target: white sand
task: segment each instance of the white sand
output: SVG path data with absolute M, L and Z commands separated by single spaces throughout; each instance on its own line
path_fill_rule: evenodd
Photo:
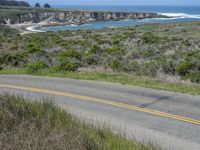
M 45 32 L 43 31 L 35 28 L 39 27 L 37 26 L 29 26 L 31 27 L 27 27 L 26 30 L 33 32 Z

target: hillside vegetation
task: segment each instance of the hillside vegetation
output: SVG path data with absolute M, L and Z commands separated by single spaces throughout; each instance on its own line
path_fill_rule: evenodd
M 11 0 L 0 0 L 0 6 L 15 6 L 26 7 L 30 7 L 29 3 L 22 0 L 21 1 Z
M 39 150 L 43 149 L 44 150 L 83 150 L 154 150 L 153 146 L 145 146 L 137 142 L 125 139 L 123 136 L 117 135 L 113 133 L 108 129 L 104 128 L 97 128 L 91 125 L 88 125 L 78 120 L 74 117 L 65 111 L 55 106 L 54 106 L 52 102 L 45 101 L 41 102 L 30 102 L 26 101 L 23 97 L 19 96 L 13 96 L 5 94 L 3 96 L 1 93 L 0 98 L 0 150 L 31 150 L 29 149 Z
M 49 32 L 24 35 L 20 35 L 4 26 L 0 26 L 0 64 L 2 71 L 14 68 L 21 69 L 25 69 L 27 74 L 40 74 L 45 69 L 51 70 L 51 72 L 93 72 L 109 73 L 113 74 L 118 73 L 124 73 L 130 76 L 151 78 L 161 82 L 182 83 L 188 83 L 193 82 L 199 91 L 200 75 L 200 22 L 186 22 L 184 23 L 152 24 L 149 24 L 132 27 L 111 29 L 95 30 Z

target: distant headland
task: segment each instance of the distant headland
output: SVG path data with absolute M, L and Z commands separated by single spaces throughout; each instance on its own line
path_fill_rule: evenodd
M 21 26 L 25 27 L 32 26 L 43 26 L 64 25 L 73 25 L 71 24 L 78 25 L 85 24 L 87 23 L 101 21 L 106 21 L 128 19 L 135 19 L 156 18 L 168 18 L 167 16 L 159 14 L 153 13 L 131 12 L 114 12 L 98 11 L 94 11 L 72 10 L 67 10 L 57 9 L 47 8 L 49 9 L 43 8 L 36 8 L 26 7 L 12 8 L 4 6 L 0 6 L 0 18 L 0 24 L 4 24 L 6 25 L 13 26 L 17 25 L 18 27 Z

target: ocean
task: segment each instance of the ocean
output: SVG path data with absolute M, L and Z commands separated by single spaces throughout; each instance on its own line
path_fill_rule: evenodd
M 53 6 L 56 8 L 60 8 L 82 10 L 92 10 L 105 11 L 126 12 L 150 12 L 157 13 L 165 15 L 172 17 L 173 18 L 164 18 L 144 19 L 140 20 L 134 19 L 129 19 L 116 21 L 96 22 L 88 24 L 79 25 L 75 25 L 55 26 L 43 27 L 38 30 L 45 31 L 50 31 L 71 30 L 75 30 L 96 29 L 110 28 L 119 27 L 131 26 L 148 23 L 157 23 L 178 22 L 182 22 L 189 21 L 200 20 L 200 6 Z

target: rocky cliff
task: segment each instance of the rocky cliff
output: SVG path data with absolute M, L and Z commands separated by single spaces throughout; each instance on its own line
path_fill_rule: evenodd
M 103 12 L 83 11 L 42 11 L 32 11 L 30 12 L 26 12 L 17 14 L 17 13 L 11 16 L 1 16 L 0 14 L 0 22 L 3 24 L 12 24 L 28 22 L 38 23 L 43 21 L 47 21 L 60 23 L 67 24 L 79 24 L 96 21 L 107 21 L 111 20 L 128 19 L 135 19 L 154 18 L 166 18 L 166 16 L 161 15 L 153 13 L 137 13 L 117 12 Z

